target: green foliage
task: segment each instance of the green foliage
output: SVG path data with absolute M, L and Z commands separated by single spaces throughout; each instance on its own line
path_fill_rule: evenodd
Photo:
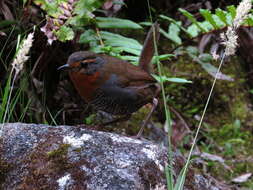
M 59 40 L 65 42 L 63 41 L 72 40 L 74 37 L 74 32 L 78 27 L 82 27 L 93 22 L 94 22 L 94 16 L 92 12 L 102 5 L 103 0 L 81 0 L 77 1 L 72 5 L 67 4 L 67 0 L 47 1 L 49 0 L 35 0 L 34 3 L 38 5 L 45 11 L 46 11 L 47 15 L 54 19 L 53 24 L 54 25 L 55 25 L 60 28 L 58 30 L 54 29 L 53 31 Z M 62 18 L 63 15 L 64 17 L 64 23 L 62 24 L 59 23 Z
M 56 32 L 55 33 L 60 41 L 64 42 L 68 40 L 72 40 L 74 37 L 74 32 L 70 27 L 63 25 L 64 26 L 60 27 L 60 29 Z
M 5 112 L 9 110 L 6 110 L 8 101 L 9 93 L 10 95 L 11 83 L 11 77 L 13 76 L 9 75 L 7 82 L 4 89 L 4 92 L 1 92 L 1 96 L 2 102 L 0 106 L 0 123 L 4 123 L 5 122 L 4 119 L 5 121 L 4 116 Z
M 169 21 L 170 23 L 169 27 L 167 32 L 165 31 L 160 32 L 167 38 L 171 40 L 175 43 L 177 44 L 181 44 L 181 37 L 179 36 L 180 32 L 181 31 L 185 33 L 191 38 L 195 37 L 201 34 L 209 32 L 213 30 L 218 30 L 230 25 L 231 25 L 236 13 L 236 8 L 232 5 L 227 7 L 227 10 L 222 10 L 218 7 L 213 14 L 211 11 L 207 9 L 200 9 L 199 12 L 202 16 L 204 20 L 203 21 L 199 21 L 189 12 L 185 10 L 180 8 L 179 11 L 185 16 L 193 23 L 185 28 L 181 24 L 181 22 L 177 21 L 170 17 L 164 15 L 160 15 L 160 18 L 166 21 Z M 253 17 L 251 14 L 244 22 L 241 26 L 253 26 Z
M 58 40 L 64 42 L 68 40 L 72 40 L 74 38 L 76 30 L 83 30 L 83 27 L 89 24 L 95 24 L 99 28 L 116 28 L 123 29 L 121 28 L 134 29 L 141 29 L 142 27 L 138 24 L 132 21 L 126 19 L 122 19 L 109 17 L 96 17 L 93 13 L 96 9 L 100 7 L 104 1 L 102 0 L 82 0 L 76 1 L 76 3 L 72 5 L 68 4 L 66 0 L 51 1 L 45 0 L 37 0 L 33 1 L 38 5 L 40 5 L 42 9 L 46 11 L 47 15 L 54 19 L 52 24 L 51 22 L 51 27 L 53 28 L 53 32 L 56 36 Z M 96 33 L 89 33 L 94 35 Z M 80 40 L 83 42 L 85 40 Z M 63 22 L 65 23 L 60 23 Z
M 170 78 L 165 76 L 161 76 L 153 75 L 153 76 L 157 81 L 162 82 L 168 82 L 183 83 L 191 83 L 193 82 L 185 79 L 179 78 L 177 78 L 173 77 L 175 78 Z
M 210 54 L 204 53 L 200 54 L 198 48 L 192 46 L 188 46 L 186 49 L 187 54 L 197 63 L 201 65 L 202 68 L 209 74 L 214 78 L 216 74 L 218 69 L 210 63 L 214 60 Z M 219 72 L 217 76 L 216 77 L 219 79 L 224 80 L 233 81 L 233 78 L 220 72 Z
M 137 29 L 141 29 L 142 27 L 138 24 L 134 22 L 129 20 L 116 18 L 110 17 L 96 17 L 96 22 L 98 27 L 101 28 L 120 28 Z
M 66 0 L 49 1 L 47 1 L 49 0 L 35 0 L 34 3 L 41 6 L 42 9 L 46 11 L 48 15 L 53 17 L 56 18 L 61 14 L 59 7 L 61 3 L 66 2 Z

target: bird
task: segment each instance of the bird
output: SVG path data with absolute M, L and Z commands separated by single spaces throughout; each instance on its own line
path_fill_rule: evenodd
M 80 51 L 72 53 L 69 57 L 66 64 L 59 67 L 58 70 L 67 70 L 70 78 L 79 95 L 84 99 L 84 101 L 91 105 L 97 110 L 103 111 L 113 115 L 117 115 L 122 116 L 117 119 L 109 123 L 117 122 L 125 120 L 131 117 L 131 114 L 139 110 L 143 106 L 149 103 L 152 103 L 152 107 L 136 137 L 139 138 L 149 121 L 151 116 L 158 104 L 157 96 L 159 95 L 161 89 L 160 85 L 152 75 L 152 69 L 151 60 L 154 54 L 155 49 L 155 45 L 158 41 L 160 36 L 158 23 L 154 23 L 151 27 L 144 42 L 139 60 L 139 64 L 137 66 L 119 58 L 103 54 L 99 54 L 89 51 Z

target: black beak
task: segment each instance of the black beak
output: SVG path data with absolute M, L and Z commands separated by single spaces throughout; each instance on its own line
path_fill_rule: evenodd
M 57 68 L 57 70 L 67 69 L 71 67 L 70 66 L 69 64 L 65 64 Z

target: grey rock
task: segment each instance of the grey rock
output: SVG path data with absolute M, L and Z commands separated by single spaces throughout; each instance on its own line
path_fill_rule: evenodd
M 164 169 L 167 159 L 167 152 L 165 148 L 151 142 L 138 140 L 110 133 L 96 131 L 70 126 L 54 126 L 31 124 L 14 123 L 10 124 L 0 125 L 2 134 L 0 148 L 0 189 L 7 190 L 23 189 L 32 190 L 41 190 L 39 189 L 52 190 L 56 189 L 63 190 L 148 190 L 161 190 L 166 189 L 166 183 Z M 185 190 L 199 189 L 203 190 L 216 189 L 221 189 L 213 183 L 207 178 L 195 173 L 190 168 L 186 181 Z M 184 159 L 182 156 L 175 154 L 175 172 L 178 174 L 184 163 Z

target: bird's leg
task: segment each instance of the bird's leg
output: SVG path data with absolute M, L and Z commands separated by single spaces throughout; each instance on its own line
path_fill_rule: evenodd
M 153 98 L 153 104 L 151 110 L 144 121 L 144 124 L 143 122 L 142 126 L 137 135 L 136 138 L 140 138 L 140 137 L 142 134 L 145 127 L 148 123 L 152 115 L 158 104 L 158 99 L 157 98 Z
M 131 114 L 127 114 L 127 115 L 114 119 L 111 121 L 105 122 L 101 124 L 100 125 L 104 126 L 114 124 L 112 123 L 116 123 L 126 121 L 131 117 Z

